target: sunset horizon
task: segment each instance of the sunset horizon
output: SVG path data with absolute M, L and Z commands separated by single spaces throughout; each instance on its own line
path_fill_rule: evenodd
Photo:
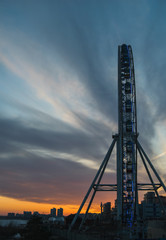
M 161 0 L 159 5 L 155 0 L 139 1 L 123 0 L 113 1 L 108 0 L 100 1 L 89 0 L 51 1 L 8 1 L 1 0 L 0 5 L 0 111 L 0 215 L 6 215 L 11 212 L 20 213 L 27 211 L 49 214 L 51 208 L 63 208 L 65 216 L 76 213 L 88 190 L 113 140 L 114 134 L 118 134 L 118 46 L 125 44 L 132 46 L 134 61 L 137 106 L 135 108 L 139 141 L 164 183 L 166 183 L 166 83 L 165 79 L 166 57 L 166 30 L 165 26 L 166 18 L 165 12 L 166 2 Z M 114 148 L 101 182 L 103 184 L 117 184 L 117 155 L 116 148 Z M 89 212 L 100 212 L 100 203 L 110 202 L 113 208 L 116 197 L 116 192 L 97 192 Z M 139 155 L 138 158 L 138 183 L 150 182 L 144 166 Z M 140 192 L 138 198 L 139 203 L 143 198 L 144 192 Z M 165 196 L 164 190 L 159 189 L 159 194 Z

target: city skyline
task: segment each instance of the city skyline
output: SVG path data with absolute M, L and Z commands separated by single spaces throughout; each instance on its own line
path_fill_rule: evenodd
M 14 212 L 8 212 L 7 216 L 10 217 L 19 217 L 26 216 L 39 215 L 37 214 L 41 215 L 43 214 L 37 211 L 28 211 L 24 210 L 20 213 Z M 59 217 L 63 216 L 63 208 L 52 208 L 51 210 L 50 208 L 50 213 L 49 213 L 45 215 L 49 215 L 55 217 Z
M 164 72 L 166 63 L 166 32 L 165 27 L 166 21 L 165 10 L 166 4 L 164 0 L 131 1 L 85 1 L 40 1 L 40 5 L 31 1 L 0 1 L 0 74 L 0 107 L 1 111 L 0 124 L 0 139 L 1 143 L 0 160 L 0 202 L 1 206 L 0 215 L 15 211 L 20 212 L 27 206 L 27 211 L 37 211 L 46 213 L 54 206 L 63 207 L 65 215 L 76 212 L 99 166 L 103 159 L 112 140 L 112 135 L 118 131 L 117 77 L 117 51 L 118 45 L 125 43 L 132 45 L 134 57 L 137 101 L 138 131 L 140 135 L 140 140 L 162 179 L 165 180 L 166 130 L 165 90 L 166 88 Z M 116 197 L 115 193 L 98 193 L 95 198 L 91 212 L 100 211 L 100 202 L 113 202 Z M 103 181 L 112 183 L 116 182 L 116 165 L 114 152 Z M 140 164 L 139 168 L 141 181 L 145 180 L 143 168 Z

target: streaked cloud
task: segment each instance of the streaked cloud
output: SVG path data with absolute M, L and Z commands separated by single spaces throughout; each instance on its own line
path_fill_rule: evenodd
M 166 167 L 163 163 L 166 139 L 163 133 L 166 125 L 165 92 L 166 87 L 164 74 L 166 60 L 165 51 L 166 33 L 164 23 L 166 19 L 164 10 L 166 4 L 164 0 L 159 2 L 151 0 L 135 2 L 129 0 L 113 2 L 105 0 L 104 2 L 90 0 L 80 1 L 52 1 L 48 3 L 40 0 L 40 7 L 32 1 L 19 1 L 13 2 L 2 1 L 0 12 L 0 69 L 2 73 L 0 81 L 0 107 L 1 111 L 0 126 L 0 147 L 1 181 L 0 187 L 1 195 L 25 201 L 71 204 L 77 205 L 82 198 L 80 193 L 85 192 L 104 157 L 112 140 L 112 134 L 117 132 L 118 124 L 117 67 L 117 46 L 125 42 L 132 45 L 134 55 L 137 92 L 137 108 L 139 137 L 140 141 L 162 176 L 164 176 Z M 106 173 L 106 181 L 116 181 L 115 173 L 116 169 L 115 154 L 114 152 Z M 143 171 L 139 178 L 145 180 Z M 94 204 L 100 200 L 99 196 Z

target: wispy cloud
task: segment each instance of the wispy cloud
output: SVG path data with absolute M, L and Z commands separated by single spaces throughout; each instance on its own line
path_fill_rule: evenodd
M 152 160 L 156 160 L 166 155 L 166 152 L 164 152 L 152 158 Z
M 79 190 L 85 191 L 102 160 L 112 140 L 112 133 L 117 132 L 118 120 L 117 69 L 117 45 L 125 42 L 132 45 L 134 54 L 137 92 L 138 127 L 140 141 L 149 156 L 158 155 L 152 159 L 158 164 L 165 155 L 164 145 L 166 141 L 165 136 L 158 138 L 159 123 L 165 127 L 165 82 L 164 75 L 166 58 L 164 54 L 165 50 L 166 34 L 163 22 L 165 22 L 164 1 L 160 4 L 150 1 L 135 3 L 128 1 L 112 2 L 107 0 L 103 3 L 92 1 L 69 1 L 71 2 L 55 1 L 49 4 L 42 0 L 39 7 L 33 2 L 24 3 L 20 1 L 8 4 L 4 1 L 0 10 L 0 33 L 1 37 L 0 48 L 0 58 L 2 73 L 2 77 L 0 81 L 1 90 L 0 105 L 1 110 L 0 129 L 0 147 L 1 151 L 0 160 L 2 166 L 1 183 L 0 189 L 3 195 L 25 200 L 52 202 L 56 199 L 57 203 L 66 199 L 72 203 L 73 194 L 80 200 Z M 111 180 L 115 182 L 115 153 L 106 173 L 106 180 L 111 174 Z M 164 174 L 166 168 L 157 164 L 160 172 Z M 157 147 L 153 142 L 158 141 Z M 43 193 L 43 186 L 47 190 Z

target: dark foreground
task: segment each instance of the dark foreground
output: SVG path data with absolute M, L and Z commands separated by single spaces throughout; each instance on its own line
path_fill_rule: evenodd
M 69 223 L 66 222 L 64 226 L 48 222 L 44 222 L 41 217 L 37 216 L 33 216 L 28 222 L 25 226 L 15 226 L 11 224 L 8 226 L 3 226 L 5 227 L 0 226 L 0 240 L 14 240 L 18 239 L 23 240 L 122 240 L 120 239 L 127 240 L 143 240 L 147 239 L 152 240 L 150 239 L 157 240 L 166 240 L 165 233 L 166 230 L 164 226 L 166 226 L 165 221 L 160 222 L 156 222 L 152 221 L 147 224 L 146 230 L 142 236 L 138 234 L 134 236 L 128 232 L 121 228 L 117 222 L 104 224 L 90 224 L 83 229 L 82 232 L 78 232 L 77 227 L 69 233 L 68 231 Z

